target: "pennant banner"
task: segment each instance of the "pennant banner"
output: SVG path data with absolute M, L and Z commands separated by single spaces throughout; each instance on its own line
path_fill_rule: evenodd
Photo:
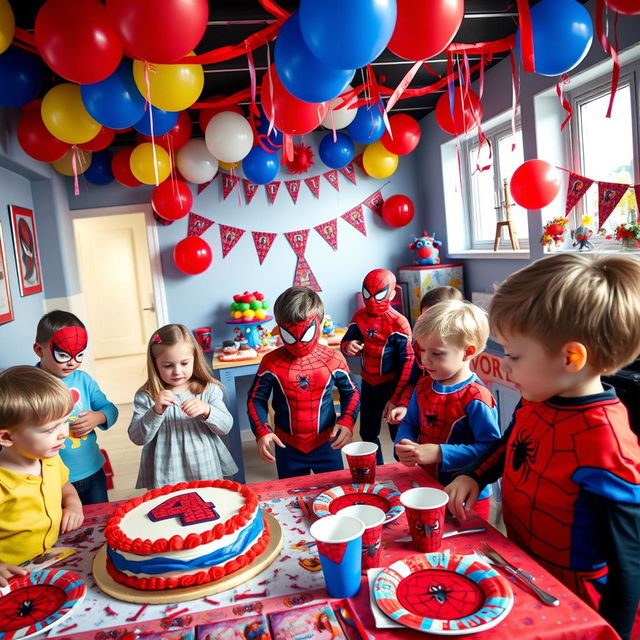
M 235 227 L 219 224 L 222 247 L 223 259 L 228 254 L 245 232 L 245 230 Z
M 325 178 L 335 189 L 339 191 L 339 181 L 338 174 L 337 170 L 333 169 L 322 174 Z
M 360 154 L 353 158 L 353 164 L 355 164 L 360 170 L 364 175 L 368 175 L 365 170 L 363 164 L 363 154 Z
M 366 230 L 364 218 L 363 213 L 362 205 L 358 205 L 340 217 L 350 224 L 364 235 L 366 236 Z
M 313 195 L 317 198 L 319 198 L 320 182 L 319 176 L 312 176 L 314 177 L 305 178 L 304 181 L 305 183 L 311 191 Z
M 188 230 L 187 237 L 197 237 L 203 234 L 208 228 L 214 224 L 213 221 L 201 216 L 194 213 L 189 213 L 188 224 Z
M 610 215 L 626 192 L 630 185 L 617 183 L 605 182 L 598 182 L 598 205 L 599 229 L 603 226 Z
M 339 170 L 342 175 L 348 179 L 354 184 L 358 184 L 357 183 L 356 175 L 353 163 L 349 163 L 349 164 Z
M 262 264 L 268 253 L 278 233 L 260 232 L 252 231 L 253 240 L 259 260 L 259 263 Z
M 579 202 L 594 182 L 593 180 L 577 174 L 570 172 L 567 188 L 567 195 L 566 199 L 565 216 Z
M 223 199 L 226 199 L 238 182 L 239 178 L 237 176 L 229 174 L 223 174 L 222 177 L 223 195 Z
M 636 210 L 640 212 L 640 184 L 636 184 L 638 185 L 634 185 L 634 189 L 636 200 Z
M 381 215 L 384 201 L 380 190 L 378 190 L 366 199 L 365 198 L 364 204 L 368 207 L 375 213 L 378 215 Z
M 243 188 L 245 196 L 246 203 L 249 205 L 258 189 L 258 185 L 250 181 L 243 177 Z
M 338 250 L 337 227 L 337 219 L 333 219 L 326 222 L 322 224 L 315 226 L 314 228 L 325 240 L 334 250 Z
M 265 189 L 269 200 L 273 205 L 280 187 L 281 183 L 280 181 L 274 181 L 265 185 Z
M 200 184 L 197 185 L 197 194 L 199 194 L 208 186 L 212 183 L 219 174 L 220 173 L 216 173 L 212 179 L 204 183 Z
M 304 229 L 299 231 L 289 232 L 284 234 L 291 246 L 297 258 L 294 280 L 293 286 L 306 286 L 316 291 L 322 291 L 304 255 L 308 237 L 309 229 Z
M 294 180 L 289 180 L 285 181 L 285 185 L 294 204 L 296 204 L 298 199 L 301 180 L 298 179 Z

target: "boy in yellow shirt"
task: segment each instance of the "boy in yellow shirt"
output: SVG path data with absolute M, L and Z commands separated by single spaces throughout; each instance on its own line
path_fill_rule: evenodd
M 68 418 L 74 406 L 72 396 L 64 384 L 45 371 L 29 366 L 15 366 L 0 373 L 0 499 L 0 587 L 5 586 L 12 575 L 22 575 L 26 571 L 17 565 L 36 556 L 55 544 L 59 534 L 78 528 L 84 520 L 82 508 L 77 492 L 68 479 L 69 473 L 58 455 L 68 434 Z

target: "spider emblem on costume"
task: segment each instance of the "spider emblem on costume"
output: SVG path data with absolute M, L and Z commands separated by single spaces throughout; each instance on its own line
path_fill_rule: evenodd
M 523 432 L 519 432 L 510 444 L 512 467 L 514 472 L 518 472 L 523 466 L 526 473 L 535 462 L 537 454 L 537 445 L 529 435 Z

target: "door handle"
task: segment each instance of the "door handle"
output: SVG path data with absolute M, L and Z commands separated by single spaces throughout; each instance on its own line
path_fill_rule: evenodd
M 145 311 L 150 311 L 155 312 L 156 310 L 155 305 L 152 305 L 152 306 L 141 309 Z

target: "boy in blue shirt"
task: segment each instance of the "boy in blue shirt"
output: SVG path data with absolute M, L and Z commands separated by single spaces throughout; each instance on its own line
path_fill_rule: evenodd
M 104 457 L 98 447 L 95 428 L 107 429 L 117 421 L 118 413 L 116 406 L 108 400 L 94 379 L 88 374 L 79 370 L 88 340 L 85 325 L 73 314 L 65 311 L 55 310 L 44 315 L 38 323 L 34 348 L 36 355 L 40 358 L 39 367 L 60 379 L 71 390 L 75 405 L 70 418 L 70 433 L 60 454 L 63 461 L 69 469 L 71 482 L 77 490 L 83 504 L 93 504 L 108 501 L 105 473 L 103 469 Z

